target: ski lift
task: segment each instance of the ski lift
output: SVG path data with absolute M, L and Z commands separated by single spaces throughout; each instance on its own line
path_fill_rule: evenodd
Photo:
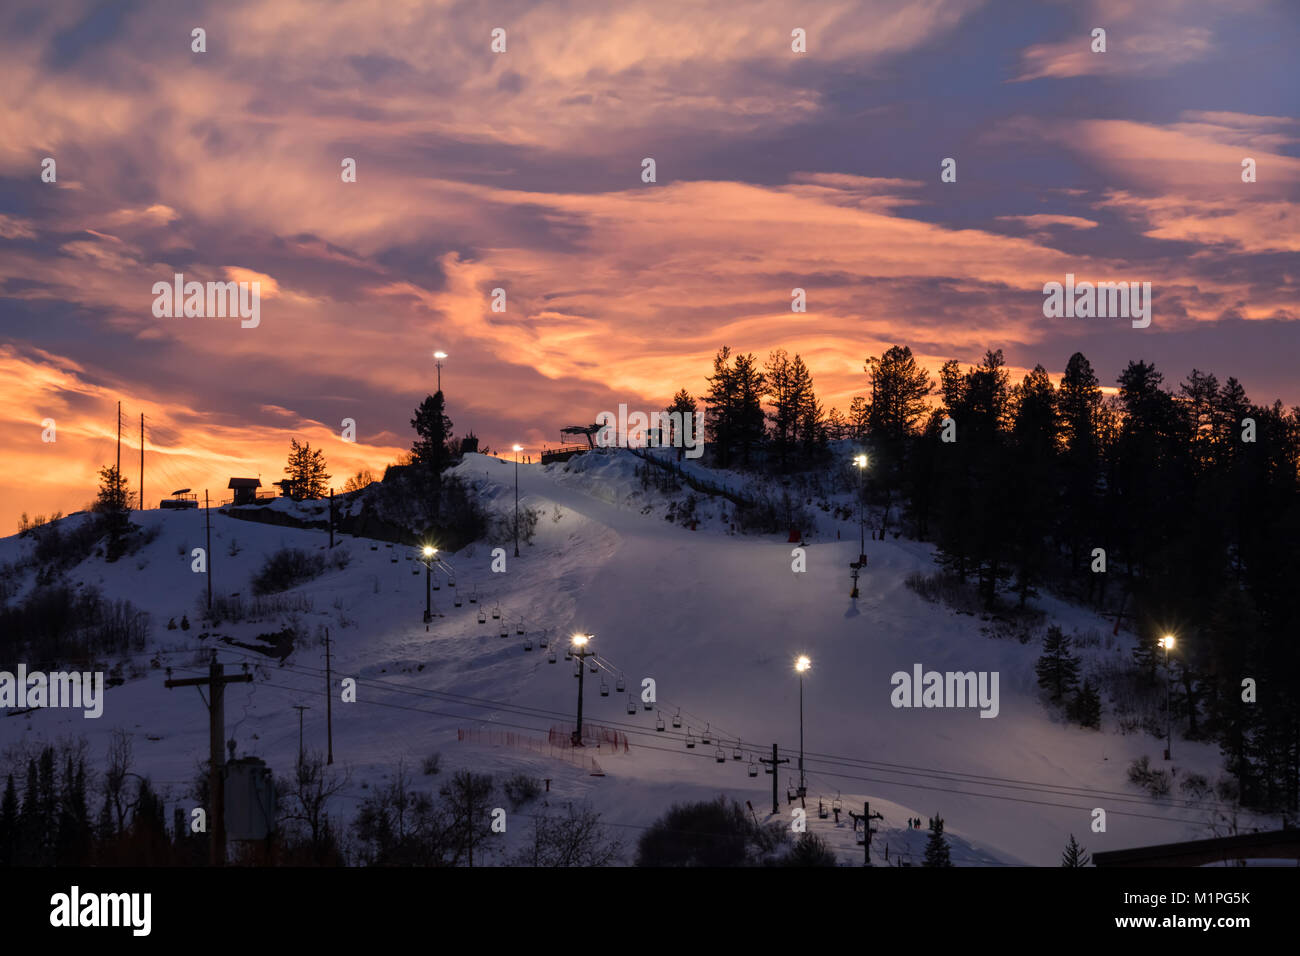
M 665 723 L 661 715 L 656 718 L 656 732 L 665 732 Z
M 632 695 L 629 695 L 628 700 L 628 707 L 627 711 L 629 715 L 633 715 L 636 713 L 636 709 L 635 700 Z
M 486 613 L 480 608 L 477 615 L 478 624 L 482 624 L 486 623 Z
M 494 606 L 492 613 L 492 618 L 496 620 L 501 618 L 501 613 L 499 603 Z
M 551 648 L 548 654 L 548 663 L 553 664 L 557 662 L 557 653 L 555 649 Z
M 682 724 L 680 714 L 680 707 L 672 718 L 672 726 L 676 729 L 681 728 Z
M 509 636 L 509 628 L 503 624 L 500 629 L 500 636 L 503 640 Z
M 525 638 L 524 646 L 524 650 L 528 652 L 532 651 L 533 647 L 533 642 L 531 637 Z
M 695 738 L 688 727 L 688 732 L 686 738 L 686 747 L 689 749 L 694 749 L 696 745 Z
M 600 697 L 609 697 L 609 687 L 606 681 L 602 678 L 600 686 Z
M 737 740 L 732 756 L 733 760 L 738 761 L 742 760 L 743 756 L 741 748 L 741 742 Z
M 756 763 L 751 759 L 748 769 L 748 777 L 755 778 L 758 774 L 758 768 Z
M 521 618 L 518 622 L 516 626 L 516 631 L 517 635 L 523 635 L 525 631 L 523 619 Z
M 624 677 L 620 671 L 616 681 L 616 688 L 619 693 L 624 692 L 626 685 Z
M 702 741 L 705 746 L 709 745 L 711 743 L 709 729 L 712 726 L 706 722 L 706 729 L 702 736 Z
M 715 762 L 720 764 L 726 762 L 726 754 L 720 746 L 716 751 L 715 756 Z

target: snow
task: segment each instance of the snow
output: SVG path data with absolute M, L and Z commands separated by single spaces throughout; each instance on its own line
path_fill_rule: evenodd
M 517 560 L 505 542 L 506 573 L 494 573 L 492 546 L 482 541 L 447 556 L 463 596 L 477 587 L 480 602 L 456 608 L 444 581 L 431 630 L 423 625 L 425 575 L 409 548 L 338 536 L 352 561 L 287 593 L 311 601 L 299 624 L 329 627 L 335 678 L 359 677 L 358 703 L 333 702 L 334 761 L 353 777 L 332 812 L 346 816 L 403 761 L 418 787 L 434 788 L 455 769 L 550 778 L 549 804 L 589 800 L 627 845 L 672 803 L 725 795 L 751 804 L 762 821 L 771 809 L 771 778 L 747 776 L 750 761 L 781 745 L 781 820 L 792 820 L 784 792 L 798 776 L 799 682 L 791 663 L 799 653 L 813 659 L 803 683 L 809 828 L 829 840 L 846 866 L 862 862 L 847 810 L 880 812 L 871 859 L 879 865 L 905 851 L 919 866 L 930 816 L 942 815 L 956 865 L 1056 864 L 1071 832 L 1091 852 L 1205 837 L 1204 811 L 1147 796 L 1126 781 L 1128 763 L 1146 753 L 1160 767 L 1163 742 L 1141 733 L 1121 735 L 1107 707 L 1101 733 L 1071 726 L 1042 704 L 1034 676 L 1037 646 L 982 635 L 979 620 L 924 601 L 903 584 L 909 572 L 934 570 L 932 548 L 908 540 L 869 541 L 859 600 L 850 599 L 849 563 L 858 555 L 857 526 L 824 516 L 806 547 L 807 573 L 792 573 L 792 549 L 783 536 L 732 535 L 723 516 L 733 506 L 696 494 L 701 521 L 694 532 L 663 518 L 670 498 L 639 486 L 637 457 L 623 451 L 581 455 L 567 463 L 518 466 L 520 503 L 540 510 L 536 537 Z M 200 640 L 204 578 L 191 570 L 190 549 L 205 545 L 201 510 L 136 512 L 132 520 L 160 531 L 141 551 L 112 564 L 90 557 L 69 574 L 152 613 L 151 647 L 132 657 L 137 676 L 108 691 L 102 719 L 86 720 L 79 711 L 39 711 L 0 720 L 0 746 L 84 734 L 99 761 L 114 727 L 132 732 L 136 763 L 180 805 L 208 745 L 205 707 L 191 689 L 164 689 L 164 671 L 148 669 L 154 654 L 179 677 L 203 673 L 211 638 Z M 297 757 L 299 704 L 308 704 L 304 727 L 309 747 L 325 748 L 324 648 L 308 642 L 282 663 L 238 647 L 218 644 L 228 672 L 253 663 L 256 682 L 226 688 L 227 736 L 286 776 Z M 586 674 L 585 720 L 628 731 L 630 753 L 591 752 L 606 775 L 594 777 L 570 762 L 525 749 L 457 742 L 457 729 L 513 731 L 544 741 L 550 727 L 572 721 L 576 695 L 571 662 L 549 663 L 540 646 L 527 654 L 513 625 L 521 617 L 533 638 L 591 632 L 612 693 L 599 697 L 600 675 Z M 250 597 L 249 579 L 267 556 L 282 547 L 324 550 L 327 533 L 251 522 L 213 511 L 211 563 L 214 589 Z M 998 671 L 1001 712 L 988 720 L 975 709 L 895 709 L 890 676 L 917 663 L 929 671 Z M 455 469 L 493 510 L 513 508 L 515 463 L 471 454 Z M 620 671 L 633 693 L 650 677 L 665 722 L 680 708 L 684 727 L 655 733 L 655 711 L 626 714 L 627 698 L 611 689 Z M 1217 746 L 1174 739 L 1177 773 L 1220 774 Z M 1040 603 L 1066 631 L 1111 628 L 1091 612 L 1046 597 Z M 282 613 L 263 620 L 221 624 L 212 631 L 246 643 L 283 627 Z M 715 763 L 713 746 L 683 747 L 687 725 L 698 738 L 706 727 L 726 748 L 726 763 Z M 0 539 L 0 562 L 15 561 L 31 547 L 30 539 Z M 536 803 L 507 818 L 511 845 L 531 829 L 517 817 L 545 810 Z M 1129 653 L 1130 638 L 1088 651 L 1091 658 Z M 816 813 L 839 795 L 843 804 L 840 826 Z M 438 750 L 443 773 L 422 777 L 420 761 Z M 489 614 L 498 602 L 511 627 L 505 640 Z M 1092 832 L 1093 808 L 1107 811 L 1106 833 Z M 184 614 L 192 621 L 189 632 L 165 628 Z M 312 505 L 274 504 L 315 518 Z M 908 830 L 908 817 L 921 817 L 923 830 Z M 738 738 L 746 759 L 730 759 Z

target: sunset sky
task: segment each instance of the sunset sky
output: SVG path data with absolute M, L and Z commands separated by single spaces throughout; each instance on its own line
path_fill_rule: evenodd
M 524 2 L 75 2 L 7 0 L 0 16 L 0 534 L 13 533 L 19 514 L 78 509 L 93 497 L 96 468 L 112 461 L 116 401 L 128 425 L 123 468 L 135 488 L 139 414 L 147 416 L 146 498 L 186 485 L 222 497 L 231 474 L 280 479 L 291 435 L 324 446 L 336 487 L 361 466 L 379 470 L 411 445 L 411 411 L 436 386 L 432 351 L 446 350 L 442 381 L 457 436 L 471 429 L 495 450 L 519 441 L 533 453 L 606 408 L 660 409 L 679 387 L 699 396 L 719 345 L 764 356 L 778 346 L 805 357 L 827 410 L 866 392 L 863 358 L 906 343 L 934 373 L 946 358 L 975 363 L 987 348 L 1003 348 L 1015 378 L 1038 362 L 1056 375 L 1079 349 L 1109 386 L 1129 359 L 1154 361 L 1172 388 L 1194 367 L 1241 379 L 1252 401 L 1298 403 L 1300 247 L 1300 6 L 1288 0 L 1099 0 L 1069 3 L 956 0 L 725 4 L 665 0 Z M 1089 280 L 1151 282 L 1153 324 L 1136 330 L 1124 319 L 1044 318 L 1042 286 L 1072 273 Z M 261 325 L 242 329 L 238 319 L 154 317 L 152 286 L 182 272 L 188 281 L 243 279 L 261 282 Z M 791 313 L 792 288 L 807 289 L 807 313 Z M 939 181 L 944 157 L 957 159 L 957 182 Z M 1106 29 L 1107 52 L 1090 52 L 1092 28 Z M 642 158 L 655 158 L 657 183 L 642 183 Z M 491 52 L 492 28 L 506 29 L 506 53 Z M 506 289 L 508 311 L 490 311 L 494 287 Z M 357 443 L 340 440 L 343 418 L 357 421 Z M 791 51 L 792 29 L 806 30 L 807 53 Z M 1244 157 L 1256 160 L 1258 182 L 1242 183 Z M 357 182 L 341 181 L 343 158 L 356 159 Z M 191 51 L 193 28 L 206 30 L 206 53 Z M 57 182 L 41 182 L 44 158 L 56 160 Z M 56 420 L 57 441 L 41 441 L 45 418 Z

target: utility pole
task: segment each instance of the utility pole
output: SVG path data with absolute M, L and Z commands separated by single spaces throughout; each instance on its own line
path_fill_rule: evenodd
M 129 508 L 125 501 L 125 497 L 122 493 L 121 454 L 121 401 L 117 402 L 117 439 L 116 462 L 116 491 L 122 504 Z
M 522 449 L 520 445 L 516 444 L 513 447 L 515 454 L 515 501 L 514 524 L 514 535 L 515 539 L 514 552 L 515 558 L 520 556 L 518 540 L 519 536 L 519 530 L 518 499 L 519 495 L 518 488 L 518 476 L 519 454 Z
M 210 523 L 210 506 L 207 489 L 205 489 L 205 520 L 206 542 L 206 565 L 207 591 L 207 607 L 210 614 L 212 606 L 212 572 L 213 556 L 211 546 Z
M 872 815 L 869 809 L 869 803 L 864 801 L 863 813 L 859 815 L 850 810 L 849 815 L 854 820 L 855 826 L 859 820 L 863 822 L 864 836 L 864 866 L 872 866 L 869 853 L 872 834 L 875 832 L 870 824 L 873 819 L 883 819 L 883 815 L 878 812 Z
M 300 721 L 300 731 L 298 757 L 298 765 L 300 772 L 302 766 L 304 757 L 303 746 L 303 711 L 311 708 L 306 705 L 293 705 L 293 707 L 299 711 Z
M 210 741 L 209 800 L 212 813 L 209 823 L 210 843 L 210 863 L 214 866 L 223 866 L 225 862 L 226 841 L 224 787 L 224 686 L 229 683 L 252 682 L 252 674 L 243 674 L 227 677 L 214 649 L 210 663 L 208 678 L 167 679 L 164 687 L 171 688 L 186 686 L 208 687 L 210 698 L 208 702 Z
M 144 465 L 144 447 L 145 443 L 144 432 L 144 414 L 140 414 L 140 477 L 138 494 L 139 498 L 139 510 L 145 510 L 145 501 L 143 491 Z
M 771 765 L 770 769 L 766 769 L 765 773 L 772 775 L 772 814 L 780 813 L 778 795 L 778 764 L 789 763 L 789 758 L 778 759 L 778 746 L 774 743 L 772 747 L 772 758 L 760 758 L 758 762 Z
M 326 659 L 326 669 L 327 673 L 326 686 L 327 716 L 327 729 L 328 751 L 327 764 L 331 766 L 333 762 L 332 745 L 332 676 L 330 652 L 330 643 L 328 627 L 325 631 Z
M 332 486 L 329 491 L 329 535 L 330 539 L 329 544 L 331 550 L 334 546 L 334 520 L 335 516 L 334 505 L 334 492 Z

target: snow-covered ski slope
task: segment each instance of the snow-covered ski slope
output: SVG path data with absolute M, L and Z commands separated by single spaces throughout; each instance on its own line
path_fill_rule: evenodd
M 284 595 L 311 605 L 294 613 L 305 632 L 329 627 L 335 679 L 357 678 L 357 703 L 332 702 L 335 765 L 351 770 L 351 782 L 333 810 L 344 817 L 403 760 L 418 786 L 433 789 L 454 768 L 550 778 L 550 807 L 575 799 L 591 801 L 627 846 L 673 802 L 726 795 L 751 802 L 760 820 L 771 810 L 771 777 L 748 777 L 750 763 L 780 745 L 781 814 L 792 820 L 785 792 L 797 779 L 800 686 L 792 661 L 806 653 L 813 663 L 803 682 L 809 828 L 830 840 L 845 865 L 862 862 L 847 810 L 879 812 L 872 861 L 920 860 L 927 832 L 907 829 L 907 818 L 942 815 L 956 865 L 1056 864 L 1070 832 L 1092 852 L 1206 836 L 1207 808 L 1189 808 L 1176 796 L 1153 800 L 1126 781 L 1129 761 L 1146 753 L 1158 767 L 1164 742 L 1143 734 L 1121 735 L 1107 706 L 1101 733 L 1073 727 L 1043 706 L 1033 674 L 1038 647 L 982 635 L 978 618 L 925 602 L 903 584 L 909 572 L 934 570 L 931 547 L 906 540 L 869 541 L 859 600 L 850 599 L 849 565 L 858 551 L 857 524 L 824 516 L 806 545 L 807 572 L 792 572 L 792 544 L 780 537 L 732 535 L 719 515 L 726 503 L 701 499 L 696 531 L 664 519 L 667 498 L 639 486 L 636 457 L 624 451 L 580 456 L 567 464 L 518 466 L 520 503 L 540 510 L 536 536 L 517 560 L 507 542 L 505 573 L 492 572 L 492 545 L 482 542 L 445 557 L 456 571 L 461 608 L 444 582 L 434 595 L 435 621 L 426 632 L 424 571 L 406 548 L 342 536 L 351 561 Z M 114 727 L 132 732 L 136 770 L 171 788 L 172 803 L 189 806 L 185 791 L 208 747 L 205 707 L 192 689 L 167 690 L 152 657 L 181 677 L 204 673 L 213 637 L 200 638 L 203 577 L 191 570 L 190 549 L 203 545 L 203 513 L 148 511 L 132 519 L 161 533 L 139 552 L 112 564 L 90 557 L 69 574 L 152 613 L 150 649 L 132 657 L 126 684 L 108 690 L 102 719 L 49 709 L 0 719 L 0 746 L 84 734 L 98 763 Z M 227 688 L 227 732 L 243 755 L 261 756 L 281 775 L 291 771 L 298 747 L 298 704 L 306 704 L 307 746 L 325 750 L 324 647 L 307 640 L 282 663 L 234 645 L 217 643 L 228 671 L 252 663 L 257 681 Z M 585 675 L 585 720 L 627 733 L 628 753 L 587 749 L 605 775 L 529 747 L 572 720 L 578 691 L 572 662 L 549 663 L 538 639 L 566 640 L 575 632 L 591 632 L 602 671 Z M 250 596 L 249 578 L 279 547 L 325 548 L 326 533 L 249 522 L 213 512 L 212 569 L 215 591 Z M 978 708 L 894 708 L 890 675 L 917 665 L 927 671 L 998 672 L 999 710 L 995 718 L 981 718 Z M 515 463 L 473 454 L 456 468 L 495 511 L 513 508 Z M 1217 747 L 1174 740 L 1177 772 L 1220 773 Z M 213 633 L 247 643 L 282 628 L 283 611 L 259 621 L 220 624 Z M 1111 627 L 1086 611 L 1043 598 L 1049 619 L 1070 630 Z M 526 814 L 545 811 L 541 803 L 520 809 L 501 841 L 511 843 L 528 833 Z M 0 539 L 0 562 L 18 559 L 31 539 Z M 441 752 L 442 777 L 421 776 L 420 760 Z M 644 710 L 639 695 L 645 677 L 655 681 L 656 709 Z M 841 826 L 817 814 L 839 796 Z M 1095 807 L 1106 811 L 1106 832 L 1092 832 Z M 189 632 L 165 628 L 184 613 L 193 624 Z M 1092 655 L 1130 653 L 1127 639 Z M 498 604 L 509 626 L 507 638 L 491 614 Z

